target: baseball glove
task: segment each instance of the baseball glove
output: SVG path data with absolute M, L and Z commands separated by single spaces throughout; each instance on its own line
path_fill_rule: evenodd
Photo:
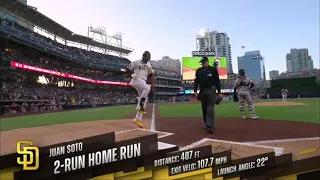
M 221 96 L 217 96 L 216 101 L 216 105 L 218 105 L 222 102 L 223 98 Z

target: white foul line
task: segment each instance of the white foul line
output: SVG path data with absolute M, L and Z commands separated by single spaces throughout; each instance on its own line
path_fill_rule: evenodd
M 320 137 L 314 137 L 310 138 L 302 138 L 286 139 L 270 140 L 261 141 L 251 142 L 243 142 L 246 144 L 253 144 L 268 143 L 274 143 L 289 142 L 303 141 L 314 140 L 320 140 Z
M 155 108 L 156 104 L 154 102 L 153 104 L 152 112 L 151 125 L 151 131 L 155 131 L 156 130 L 155 123 Z

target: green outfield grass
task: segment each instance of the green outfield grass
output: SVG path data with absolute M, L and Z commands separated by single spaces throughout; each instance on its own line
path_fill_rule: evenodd
M 114 106 L 102 108 L 98 108 L 81 110 L 52 113 L 50 113 L 37 115 L 23 116 L 9 118 L 5 118 L 0 120 L 0 129 L 1 131 L 14 129 L 30 127 L 39 126 L 69 123 L 89 121 L 104 120 L 124 119 L 128 114 L 132 112 L 132 108 L 135 106 Z
M 259 106 L 255 107 L 256 113 L 260 118 L 265 119 L 280 120 L 302 122 L 319 123 L 319 99 L 303 99 L 299 100 L 288 100 L 290 101 L 308 104 L 303 106 L 275 106 L 265 107 Z M 184 104 L 178 104 L 174 106 L 162 105 L 158 106 L 159 111 L 160 109 L 161 116 L 166 117 L 202 117 L 201 107 L 200 103 L 188 103 Z M 239 109 L 239 104 L 232 102 L 225 102 L 216 107 L 216 117 L 221 117 L 240 118 L 241 116 Z M 246 104 L 246 110 L 248 111 L 248 108 Z M 268 100 L 271 101 L 276 101 L 274 100 Z M 257 102 L 262 102 L 261 100 Z M 249 113 L 247 111 L 249 118 Z
M 14 129 L 38 126 L 79 122 L 90 121 L 105 120 L 124 119 L 128 114 L 132 113 L 133 105 L 126 106 L 114 106 L 110 107 L 89 109 L 45 114 L 15 117 L 11 118 L 5 118 L 0 120 L 0 130 L 2 131 Z M 281 120 L 301 122 L 319 123 L 319 99 L 305 99 L 301 100 L 288 100 L 291 101 L 309 104 L 304 106 L 288 106 L 266 107 L 256 107 L 256 111 L 260 118 L 264 119 Z M 202 117 L 200 103 L 178 103 L 174 105 L 170 104 L 163 104 L 161 103 L 157 105 L 162 117 Z M 216 117 L 221 117 L 240 118 L 239 106 L 238 103 L 228 102 L 224 102 L 216 108 Z

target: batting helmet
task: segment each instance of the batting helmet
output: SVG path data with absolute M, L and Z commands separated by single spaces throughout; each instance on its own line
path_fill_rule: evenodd
M 240 69 L 239 72 L 239 76 L 241 77 L 245 76 L 245 70 L 244 69 Z

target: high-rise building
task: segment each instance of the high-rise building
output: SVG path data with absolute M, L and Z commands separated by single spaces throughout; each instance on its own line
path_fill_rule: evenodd
M 313 65 L 313 61 L 311 57 L 308 53 L 308 49 L 306 48 L 302 48 L 304 49 L 290 49 L 290 54 L 289 52 L 286 56 L 286 64 L 287 72 L 295 72 L 307 70 L 312 70 L 314 69 Z
M 237 79 L 238 75 L 239 74 L 235 74 L 231 73 L 233 74 L 228 74 L 227 77 L 227 79 L 220 79 L 222 89 L 233 89 L 235 84 L 235 80 Z
M 229 38 L 227 34 L 225 33 L 220 33 L 217 31 L 210 31 L 207 29 L 200 29 L 196 36 L 197 46 L 197 51 L 211 51 L 215 52 L 216 56 L 219 57 L 226 57 L 227 61 L 227 70 L 228 74 L 233 73 L 232 63 L 231 50 L 231 46 L 229 43 Z
M 251 78 L 256 82 L 266 81 L 265 64 L 264 59 L 261 55 L 259 50 L 258 50 L 256 51 L 245 52 L 245 55 L 240 57 L 238 57 L 238 70 L 243 69 L 246 71 L 246 75 Z
M 279 71 L 277 70 L 271 70 L 273 71 L 269 71 L 269 78 L 272 79 L 274 77 L 279 76 Z
M 168 56 L 163 56 L 161 60 L 151 60 L 151 63 L 153 67 L 158 68 L 159 68 L 180 73 L 181 75 L 181 63 L 179 59 L 173 59 Z

